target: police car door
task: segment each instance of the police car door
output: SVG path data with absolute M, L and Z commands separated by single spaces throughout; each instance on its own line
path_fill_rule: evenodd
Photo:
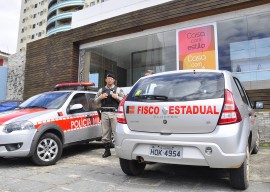
M 66 131 L 65 134 L 65 143 L 69 143 L 90 139 L 96 137 L 96 133 L 95 135 L 93 129 L 94 128 L 99 120 L 96 112 L 91 111 L 91 108 L 89 104 L 87 93 L 76 93 L 73 97 L 69 104 L 67 108 L 67 120 L 69 128 L 70 131 Z M 74 107 L 76 104 L 77 106 L 81 105 L 80 109 L 79 107 Z

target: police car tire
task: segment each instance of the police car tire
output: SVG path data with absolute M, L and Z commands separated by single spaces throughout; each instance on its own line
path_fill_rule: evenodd
M 143 171 L 146 165 L 145 163 L 139 163 L 138 161 L 134 160 L 128 160 L 120 158 L 120 164 L 122 171 L 126 174 L 130 176 L 136 176 L 140 175 Z
M 35 151 L 31 159 L 34 163 L 41 166 L 45 166 L 54 165 L 59 159 L 61 157 L 63 148 L 61 140 L 60 141 L 59 137 L 52 133 L 45 133 L 45 134 L 41 136 L 35 148 Z M 53 149 L 55 149 L 58 151 L 52 160 L 46 160 L 41 159 L 37 152 L 38 152 L 39 145 L 44 146 L 44 141 L 47 141 L 45 140 L 51 141 L 53 145 Z
M 247 156 L 244 161 L 242 165 L 238 168 L 230 169 L 230 179 L 231 187 L 235 188 L 236 189 L 244 190 L 248 188 L 249 184 L 249 160 L 250 156 L 249 152 L 249 148 L 248 145 L 246 150 Z

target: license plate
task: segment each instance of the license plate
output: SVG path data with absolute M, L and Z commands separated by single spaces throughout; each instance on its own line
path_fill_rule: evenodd
M 152 145 L 150 146 L 149 155 L 152 156 L 162 157 L 173 158 L 182 158 L 182 147 L 168 146 Z

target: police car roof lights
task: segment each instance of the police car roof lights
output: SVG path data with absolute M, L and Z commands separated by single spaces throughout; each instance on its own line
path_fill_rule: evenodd
M 67 88 L 71 88 L 75 89 L 73 88 L 79 89 L 79 87 L 83 87 L 84 90 L 88 90 L 86 89 L 91 86 L 95 86 L 95 83 L 93 82 L 71 82 L 67 83 L 63 83 L 57 84 L 54 88 L 54 90 L 66 89 Z

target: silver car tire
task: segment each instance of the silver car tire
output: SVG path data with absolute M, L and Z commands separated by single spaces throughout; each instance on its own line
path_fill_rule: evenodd
M 126 175 L 133 176 L 137 176 L 141 174 L 143 172 L 146 165 L 145 163 L 140 163 L 136 160 L 128 160 L 120 158 L 119 161 L 120 159 L 120 165 L 122 170 Z
M 113 132 L 112 131 L 111 136 L 110 148 L 114 148 L 115 142 L 115 137 Z
M 260 138 L 259 131 L 257 131 L 257 137 L 254 147 L 252 151 L 252 154 L 257 154 L 259 152 L 260 144 Z
M 58 161 L 62 154 L 63 146 L 62 148 L 62 143 L 58 136 L 52 133 L 45 133 L 39 140 L 35 148 L 35 151 L 31 159 L 35 164 L 43 166 L 53 165 L 54 164 Z
M 236 189 L 244 190 L 248 188 L 249 184 L 249 165 L 250 157 L 249 148 L 247 145 L 246 150 L 246 154 L 247 154 L 245 159 L 241 166 L 238 168 L 234 168 L 230 169 L 230 182 L 232 187 Z

